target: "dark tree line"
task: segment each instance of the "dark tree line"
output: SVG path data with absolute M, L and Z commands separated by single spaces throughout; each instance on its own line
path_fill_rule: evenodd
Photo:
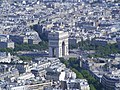
M 71 68 L 72 71 L 76 73 L 77 78 L 83 79 L 87 79 L 90 86 L 90 90 L 103 90 L 103 88 L 101 84 L 100 84 L 98 80 L 97 80 L 91 75 L 89 71 L 79 67 L 79 60 L 76 58 L 71 58 L 68 60 L 63 59 L 65 58 L 60 58 L 61 62 L 65 64 L 67 66 L 65 67 Z

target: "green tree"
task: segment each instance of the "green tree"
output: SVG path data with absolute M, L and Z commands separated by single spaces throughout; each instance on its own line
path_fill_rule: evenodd
M 73 68 L 71 68 L 72 71 L 76 73 L 77 78 L 82 79 L 84 79 L 83 75 L 75 69 Z
M 93 84 L 90 84 L 90 90 L 96 90 L 96 89 Z
M 31 57 L 25 56 L 19 56 L 20 59 L 25 62 L 29 62 L 33 59 Z
M 20 44 L 15 44 L 15 48 L 14 51 L 33 51 L 33 49 L 41 50 L 45 50 L 48 49 L 48 42 L 43 41 L 38 44 L 28 44 L 26 43 L 22 44 L 18 45 Z

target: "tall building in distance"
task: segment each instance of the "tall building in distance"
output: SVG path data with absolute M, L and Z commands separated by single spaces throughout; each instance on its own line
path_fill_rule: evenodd
M 62 57 L 68 55 L 69 55 L 68 52 L 69 51 L 68 48 L 68 35 L 69 37 L 68 32 L 60 31 L 54 31 L 50 33 L 49 33 L 48 37 L 49 41 L 49 56 L 52 57 Z

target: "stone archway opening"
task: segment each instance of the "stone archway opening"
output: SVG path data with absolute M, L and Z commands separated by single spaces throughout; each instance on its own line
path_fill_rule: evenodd
M 53 57 L 56 57 L 56 49 L 54 48 L 52 48 Z
M 65 42 L 63 40 L 62 45 L 62 56 L 65 56 Z

